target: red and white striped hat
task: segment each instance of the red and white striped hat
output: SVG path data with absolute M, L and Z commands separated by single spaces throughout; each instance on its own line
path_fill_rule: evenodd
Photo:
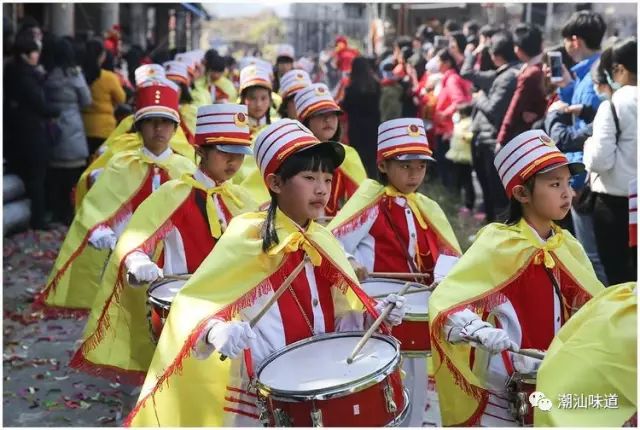
M 309 74 L 306 71 L 298 69 L 293 69 L 283 75 L 280 79 L 280 87 L 279 94 L 283 100 L 288 97 L 295 95 L 296 92 L 312 84 Z
M 195 137 L 195 144 L 199 146 L 216 145 L 216 148 L 224 152 L 249 155 L 252 155 L 250 130 L 248 122 L 248 111 L 246 105 L 230 104 L 216 104 L 203 106 L 199 107 L 197 113 Z
M 164 68 L 158 64 L 146 64 L 136 68 L 134 73 L 136 86 L 140 86 L 144 82 L 152 80 L 156 80 L 161 79 L 166 77 Z
M 312 115 L 320 113 L 333 112 L 340 114 L 343 113 L 331 94 L 327 85 L 320 83 L 312 84 L 298 92 L 295 96 L 294 101 L 299 121 L 303 122 Z
M 265 88 L 271 91 L 273 87 L 271 78 L 272 74 L 272 69 L 259 64 L 253 64 L 243 68 L 240 73 L 240 92 L 241 92 L 250 87 L 257 86 Z
M 179 94 L 174 83 L 164 79 L 165 82 L 160 82 L 153 80 L 143 81 L 136 91 L 136 110 L 134 116 L 134 121 L 137 122 L 144 119 L 156 117 L 169 119 L 180 124 L 180 116 L 178 112 L 179 100 Z
M 378 126 L 377 153 L 377 162 L 389 159 L 403 160 L 420 159 L 435 161 L 432 157 L 432 153 L 427 139 L 423 121 L 418 118 L 400 118 L 386 121 Z
M 264 179 L 271 173 L 275 173 L 285 160 L 293 154 L 320 145 L 326 145 L 327 150 L 331 151 L 332 156 L 336 162 L 336 166 L 340 165 L 344 159 L 345 154 L 343 146 L 336 142 L 320 142 L 311 131 L 297 120 L 289 119 L 281 119 L 262 130 L 258 135 L 255 142 L 254 147 L 255 158 Z
M 166 78 L 178 83 L 183 83 L 189 86 L 190 78 L 187 64 L 179 61 L 168 61 L 163 64 L 165 71 Z
M 505 188 L 508 197 L 511 198 L 514 187 L 523 184 L 536 174 L 549 171 L 562 166 L 568 166 L 572 175 L 584 171 L 584 164 L 577 162 L 569 162 L 566 156 L 556 146 L 554 141 L 545 133 L 541 130 L 530 130 L 520 134 L 507 143 L 497 154 L 494 160 L 494 164 Z
M 295 58 L 295 51 L 293 46 L 289 44 L 282 44 L 277 46 L 276 55 L 277 58 L 283 57 L 290 58 L 292 62 Z

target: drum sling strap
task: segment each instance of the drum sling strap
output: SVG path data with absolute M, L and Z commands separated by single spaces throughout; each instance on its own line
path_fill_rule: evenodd
M 207 225 L 208 232 L 210 230 L 210 225 L 206 209 L 206 195 L 203 191 L 195 190 L 195 201 L 198 208 Z M 211 198 L 213 199 L 214 197 L 212 194 Z

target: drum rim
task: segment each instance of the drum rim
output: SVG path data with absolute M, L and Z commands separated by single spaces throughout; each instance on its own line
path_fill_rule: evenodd
M 404 318 L 403 316 L 403 321 L 409 321 L 424 322 L 429 320 L 428 305 L 426 313 L 406 312 Z M 362 284 L 369 282 L 382 282 L 398 284 L 404 285 L 407 281 L 400 280 L 391 278 L 368 278 L 360 282 L 362 290 L 368 295 L 370 294 L 363 288 L 362 289 Z M 429 299 L 432 291 L 426 291 L 423 293 L 428 294 Z
M 360 284 L 371 282 L 382 282 L 391 283 L 404 284 L 408 281 L 404 281 L 400 279 L 390 278 L 370 277 L 360 281 Z
M 288 402 L 293 402 L 311 400 L 328 400 L 361 391 L 377 384 L 398 369 L 401 358 L 399 341 L 395 337 L 378 333 L 374 333 L 371 337 L 387 342 L 393 346 L 396 351 L 395 357 L 389 362 L 373 373 L 350 382 L 327 388 L 301 391 L 282 390 L 273 388 L 261 382 L 259 378 L 263 370 L 278 357 L 311 341 L 331 338 L 348 337 L 360 337 L 366 332 L 362 331 L 347 331 L 343 332 L 324 333 L 300 340 L 277 351 L 265 358 L 256 371 L 256 385 L 258 393 L 278 400 Z

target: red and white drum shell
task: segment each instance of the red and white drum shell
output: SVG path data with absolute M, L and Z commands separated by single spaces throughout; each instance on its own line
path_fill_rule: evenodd
M 429 324 L 428 304 L 431 292 L 426 291 L 421 293 L 409 294 L 406 295 L 406 312 L 402 323 L 392 328 L 392 335 L 400 341 L 400 349 L 402 354 L 408 357 L 422 357 L 431 355 L 431 350 Z M 370 296 L 383 296 L 400 291 L 406 282 L 400 280 L 377 278 L 370 278 L 361 282 L 361 288 Z M 420 287 L 421 284 L 415 283 L 416 287 Z
M 536 391 L 537 379 L 537 373 L 533 373 L 523 374 L 515 371 L 507 384 L 507 389 L 509 401 L 509 411 L 521 427 L 533 427 L 534 412 L 530 402 L 529 396 Z
M 408 410 L 409 400 L 403 387 L 400 372 L 400 354 L 398 341 L 390 336 L 375 334 L 368 340 L 352 364 L 347 364 L 346 360 L 365 332 L 343 332 L 318 335 L 292 344 L 266 358 L 257 371 L 258 408 L 262 423 L 268 426 L 318 427 L 323 426 L 356 427 L 372 427 L 397 426 L 405 419 Z
M 169 313 L 172 301 L 179 291 L 187 281 L 185 280 L 168 280 L 162 279 L 151 284 L 147 292 L 148 318 L 150 328 L 151 336 L 154 342 L 157 343 L 160 337 L 164 325 Z

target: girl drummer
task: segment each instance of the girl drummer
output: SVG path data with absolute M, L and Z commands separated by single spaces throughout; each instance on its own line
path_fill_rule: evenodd
M 500 150 L 494 162 L 511 202 L 509 218 L 506 224 L 496 223 L 489 225 L 479 232 L 477 239 L 431 296 L 429 312 L 434 365 L 438 370 L 435 376 L 444 426 L 514 426 L 515 422 L 508 409 L 508 399 L 505 384 L 514 373 L 534 373 L 540 361 L 512 352 L 523 348 L 546 350 L 554 336 L 575 310 L 603 289 L 582 247 L 568 232 L 557 227 L 553 222 L 565 217 L 571 206 L 571 189 L 569 183 L 572 175 L 584 169 L 582 163 L 570 163 L 545 133 L 539 130 L 531 130 L 518 135 Z M 469 348 L 469 340 L 479 347 Z
M 107 268 L 84 335 L 84 340 L 71 362 L 72 366 L 96 375 L 141 385 L 155 348 L 148 331 L 145 289 L 126 288 L 128 272 L 132 281 L 131 286 L 146 286 L 165 275 L 193 273 L 214 247 L 233 216 L 256 209 L 257 205 L 251 200 L 243 189 L 229 181 L 239 168 L 245 155 L 251 155 L 249 131 L 246 106 L 234 104 L 219 104 L 202 107 L 198 110 L 196 136 L 197 151 L 201 161 L 195 173 L 169 182 L 161 187 L 140 205 L 120 239 Z
M 461 252 L 458 242 L 444 213 L 437 203 L 417 191 L 423 182 L 429 161 L 433 161 L 422 121 L 414 118 L 403 118 L 384 122 L 379 126 L 377 156 L 380 181 L 365 180 L 328 227 L 343 245 L 358 276 L 363 280 L 370 271 L 398 273 L 414 272 L 427 276 L 418 280 L 429 283 L 433 280 L 435 263 L 441 255 L 458 257 Z M 405 369 L 413 400 L 412 411 L 409 425 L 422 426 L 422 413 L 426 407 L 427 379 L 425 358 L 405 359 Z
M 211 426 L 259 426 L 255 394 L 249 384 L 254 370 L 269 354 L 299 340 L 327 332 L 362 330 L 387 303 L 395 303 L 395 308 L 386 319 L 389 324 L 399 324 L 404 314 L 404 298 L 393 294 L 377 304 L 358 287 L 357 279 L 338 243 L 326 229 L 313 221 L 323 209 L 329 194 L 333 173 L 345 157 L 340 144 L 319 141 L 306 127 L 294 120 L 284 119 L 269 126 L 259 135 L 255 145 L 255 157 L 272 198 L 268 211 L 243 215 L 233 220 L 219 244 L 175 299 L 138 404 L 127 420 L 130 425 Z M 248 321 L 262 310 L 279 288 L 287 288 L 252 328 Z M 292 273 L 298 273 L 291 284 L 282 286 L 284 280 Z M 222 362 L 214 351 L 227 356 L 232 360 Z M 206 409 L 192 399 L 206 399 Z M 160 390 L 166 379 L 170 385 Z

